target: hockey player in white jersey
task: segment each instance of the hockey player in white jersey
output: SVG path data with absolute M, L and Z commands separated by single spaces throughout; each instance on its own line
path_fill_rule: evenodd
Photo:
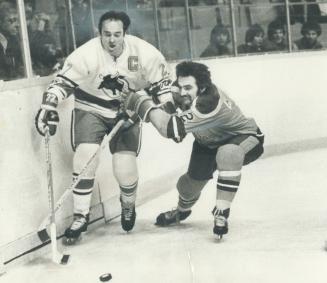
M 159 214 L 156 220 L 156 226 L 167 226 L 186 219 L 191 213 L 191 209 L 200 197 L 201 191 L 212 177 L 214 172 L 218 169 L 218 175 L 215 206 L 212 212 L 214 216 L 214 224 L 213 233 L 220 238 L 228 232 L 228 220 L 231 205 L 240 184 L 242 166 L 254 161 L 263 153 L 263 145 L 264 137 L 253 118 L 246 118 L 235 103 L 220 89 L 212 83 L 210 73 L 207 67 L 203 64 L 192 62 L 181 62 L 176 67 L 176 75 L 177 79 L 172 88 L 174 88 L 173 94 L 175 105 L 180 111 L 174 115 L 170 115 L 159 109 L 152 102 L 145 92 L 138 92 L 130 95 L 125 102 L 128 114 L 137 113 L 143 120 L 150 121 L 164 137 L 171 138 L 178 142 L 182 141 L 187 133 L 192 133 L 195 139 L 193 145 L 188 171 L 180 177 L 177 183 L 177 189 L 179 193 L 178 208 Z
M 117 122 L 121 114 L 122 90 L 126 92 L 135 91 L 146 88 L 151 89 L 157 101 L 163 104 L 172 99 L 169 86 L 169 74 L 166 61 L 161 53 L 154 47 L 143 40 L 131 35 L 127 35 L 126 32 L 130 24 L 130 19 L 125 12 L 109 11 L 101 16 L 98 27 L 100 36 L 90 40 L 71 53 L 67 58 L 63 68 L 50 84 L 44 93 L 42 104 L 36 118 L 36 128 L 42 136 L 45 132 L 45 128 L 49 127 L 51 135 L 55 134 L 59 119 L 57 109 L 58 104 L 69 96 L 73 94 L 75 99 L 73 138 L 75 149 L 73 164 L 73 178 L 77 177 L 79 173 L 99 146 L 104 136 L 109 133 Z M 132 230 L 136 219 L 135 205 L 138 174 L 136 160 L 140 146 L 140 123 L 138 121 L 131 126 L 126 122 L 126 126 L 110 142 L 110 150 L 112 154 L 114 175 L 120 185 L 121 217 L 122 228 L 126 231 Z M 65 239 L 67 244 L 74 244 L 82 232 L 86 231 L 89 219 L 89 210 L 95 175 L 97 161 L 87 171 L 73 189 L 74 213 L 74 220 L 70 227 L 65 231 Z

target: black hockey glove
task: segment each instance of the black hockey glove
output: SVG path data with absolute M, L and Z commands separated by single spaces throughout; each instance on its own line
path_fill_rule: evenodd
M 35 118 L 35 125 L 38 132 L 44 137 L 46 129 L 48 126 L 49 130 L 49 134 L 53 136 L 56 132 L 57 126 L 59 122 L 59 117 L 58 113 L 56 109 L 58 102 L 57 96 L 51 93 L 45 92 L 43 96 L 43 100 L 40 109 L 39 109 Z
M 130 91 L 129 85 L 127 81 L 125 80 L 123 76 L 116 76 L 108 75 L 104 77 L 103 76 L 103 80 L 99 86 L 98 89 L 102 89 L 103 88 L 108 89 L 112 91 L 114 95 L 117 95 L 117 91 L 127 93 Z

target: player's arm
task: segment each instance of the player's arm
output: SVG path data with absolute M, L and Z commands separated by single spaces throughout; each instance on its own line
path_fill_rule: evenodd
M 169 70 L 168 64 L 163 56 L 157 49 L 148 61 L 145 68 L 147 72 L 148 80 L 150 85 L 146 90 L 147 92 L 152 98 L 154 102 L 162 107 L 166 112 L 171 114 L 176 112 L 176 108 L 175 108 L 173 99 L 171 91 L 171 86 L 172 82 L 171 77 Z
M 176 115 L 169 114 L 155 104 L 145 91 L 140 91 L 135 93 L 131 93 L 125 101 L 125 105 L 126 113 L 130 116 L 137 114 L 142 120 L 147 122 L 151 122 L 161 135 L 166 138 L 170 138 L 177 142 L 182 141 L 186 135 L 185 127 L 183 122 L 181 118 Z
M 46 89 L 43 94 L 42 102 L 40 107 L 35 118 L 35 123 L 37 131 L 42 135 L 45 135 L 46 128 L 48 128 L 50 135 L 54 135 L 56 133 L 56 129 L 59 122 L 59 116 L 57 111 L 57 107 L 59 103 L 71 95 L 74 91 L 78 85 L 75 81 L 81 76 L 80 71 L 77 67 L 73 67 L 74 65 L 68 60 L 67 60 L 62 70 L 51 82 Z

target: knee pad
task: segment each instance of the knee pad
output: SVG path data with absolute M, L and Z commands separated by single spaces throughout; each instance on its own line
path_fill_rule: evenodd
M 186 200 L 197 199 L 200 195 L 202 190 L 206 184 L 207 184 L 208 180 L 195 180 L 191 178 L 188 174 L 183 174 L 179 179 L 177 183 L 177 188 L 181 197 Z
M 222 171 L 226 170 L 231 171 L 236 171 L 241 169 L 243 165 L 245 155 L 244 151 L 239 145 L 231 144 L 227 144 L 225 145 L 220 147 L 217 152 L 216 157 L 217 166 L 218 170 Z

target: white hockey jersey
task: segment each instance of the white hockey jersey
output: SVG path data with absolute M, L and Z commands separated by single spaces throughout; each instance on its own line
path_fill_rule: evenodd
M 75 108 L 93 112 L 109 118 L 115 118 L 122 98 L 120 93 L 116 91 L 115 93 L 108 89 L 103 88 L 98 89 L 105 76 L 110 75 L 114 76 L 116 75 L 123 76 L 128 83 L 130 88 L 136 91 L 142 89 L 169 77 L 169 73 L 167 63 L 162 54 L 152 45 L 141 39 L 131 35 L 125 35 L 123 52 L 117 59 L 113 58 L 102 46 L 100 37 L 92 39 L 77 49 L 68 56 L 66 60 L 63 68 L 48 88 L 47 92 L 57 94 L 59 101 L 74 93 L 75 97 Z M 167 99 L 158 97 L 161 102 Z

